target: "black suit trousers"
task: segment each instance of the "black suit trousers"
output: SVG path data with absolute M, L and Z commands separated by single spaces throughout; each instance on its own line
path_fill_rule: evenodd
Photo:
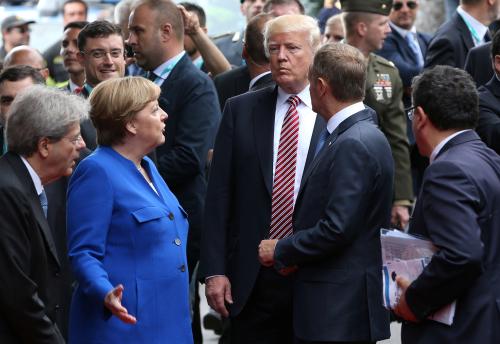
M 289 344 L 293 343 L 292 305 L 292 288 L 293 276 L 284 277 L 280 275 L 272 268 L 261 267 L 256 282 L 249 299 L 241 312 L 235 317 L 231 319 L 231 343 L 247 344 Z

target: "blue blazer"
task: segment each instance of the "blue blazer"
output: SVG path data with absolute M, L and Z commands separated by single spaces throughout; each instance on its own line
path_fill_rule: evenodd
M 384 135 L 373 122 L 374 110 L 366 109 L 353 115 L 341 123 L 328 138 L 323 147 L 304 173 L 296 203 L 293 217 L 294 235 L 278 241 L 275 252 L 275 267 L 279 269 L 286 266 L 299 266 L 295 277 L 293 300 L 294 335 L 300 339 L 315 342 L 343 342 L 360 341 L 375 342 L 389 337 L 389 313 L 382 306 L 381 254 L 379 229 L 389 227 L 393 193 L 394 165 L 390 147 Z
M 403 343 L 439 344 L 444 343 L 466 344 L 471 343 L 500 343 L 500 182 L 500 157 L 483 143 L 475 132 L 469 131 L 458 135 L 447 142 L 434 161 L 426 170 L 420 194 L 417 201 L 410 225 L 410 232 L 429 238 L 439 249 L 422 273 L 407 289 L 406 296 L 409 307 L 420 320 L 453 300 L 458 300 L 453 325 L 447 326 L 426 319 L 418 323 L 404 323 L 401 334 Z
M 192 343 L 188 295 L 188 273 L 186 257 L 186 249 L 188 226 L 186 214 L 159 174 L 149 158 L 145 157 L 141 165 L 149 174 L 158 194 L 151 188 L 133 163 L 108 147 L 99 147 L 94 153 L 80 163 L 70 180 L 67 205 L 69 256 L 78 284 L 73 297 L 70 319 L 69 342 L 74 343 L 162 343 L 168 341 L 175 343 Z M 122 322 L 103 306 L 104 297 L 113 287 L 120 283 L 124 285 L 123 306 L 137 318 L 137 325 L 129 325 Z
M 399 34 L 396 30 L 392 30 L 385 40 L 383 48 L 376 53 L 377 54 L 387 59 L 395 64 L 399 71 L 404 87 L 410 87 L 412 79 L 422 71 L 417 65 L 417 60 L 406 39 Z M 423 33 L 417 32 L 417 37 L 422 54 L 425 60 L 425 57 L 430 39 L 429 35 Z
M 447 65 L 462 69 L 464 66 L 468 51 L 474 47 L 473 39 L 463 19 L 458 13 L 454 13 L 451 19 L 446 22 L 440 27 L 432 38 L 429 45 L 425 59 L 425 68 L 429 68 L 438 65 Z

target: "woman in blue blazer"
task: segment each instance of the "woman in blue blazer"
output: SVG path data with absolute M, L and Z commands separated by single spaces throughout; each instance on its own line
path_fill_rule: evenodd
M 146 155 L 164 142 L 164 131 L 167 114 L 159 108 L 157 101 L 161 89 L 148 80 L 140 77 L 127 77 L 104 81 L 95 88 L 89 98 L 91 105 L 90 115 L 97 132 L 99 146 L 96 151 L 80 163 L 70 181 L 68 195 L 68 225 L 69 257 L 78 283 L 74 293 L 70 315 L 69 343 L 192 343 L 188 293 L 188 276 L 186 256 L 186 246 L 188 227 L 187 216 L 151 161 Z

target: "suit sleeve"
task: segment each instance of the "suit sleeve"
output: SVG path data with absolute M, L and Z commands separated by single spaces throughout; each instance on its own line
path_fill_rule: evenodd
M 498 113 L 499 109 L 495 109 L 487 104 L 480 100 L 478 123 L 476 129 L 476 131 L 481 138 L 489 147 L 497 152 L 497 154 L 500 154 L 500 116 Z
M 75 276 L 84 292 L 97 303 L 103 303 L 105 296 L 113 287 L 103 266 L 102 261 L 106 253 L 106 243 L 108 231 L 111 220 L 113 205 L 113 191 L 107 174 L 104 169 L 93 161 L 87 159 L 79 165 L 71 179 L 68 190 L 67 210 L 68 254 Z
M 477 221 L 478 216 L 475 209 L 481 202 L 477 189 L 464 173 L 452 163 L 436 161 L 428 168 L 419 201 L 423 202 L 422 209 L 425 225 L 428 229 L 429 238 L 439 249 L 422 273 L 408 288 L 406 294 L 407 301 L 410 308 L 418 318 L 423 319 L 436 310 L 458 298 L 471 287 L 482 272 L 483 245 L 481 239 L 481 231 Z
M 215 143 L 213 160 L 212 162 L 206 200 L 204 228 L 202 232 L 202 240 L 200 266 L 200 277 L 202 280 L 206 277 L 225 274 L 226 245 L 230 222 L 229 215 L 231 212 L 231 204 L 233 179 L 232 176 L 233 154 L 233 115 L 230 101 L 225 107 L 223 116 Z
M 170 186 L 179 185 L 190 182 L 194 176 L 202 174 L 206 166 L 207 155 L 208 150 L 212 148 L 215 134 L 221 115 L 215 90 L 210 80 L 203 79 L 203 80 L 192 85 L 183 99 L 177 99 L 183 103 L 176 107 L 180 110 L 175 114 L 177 121 L 174 140 L 172 148 L 167 150 L 160 150 L 157 156 L 158 168 L 161 175 Z M 189 87 L 189 85 L 184 84 L 180 84 L 179 87 Z
M 20 191 L 11 187 L 0 192 L 0 245 L 0 283 L 2 290 L 0 294 L 0 306 L 2 314 L 2 321 L 6 321 L 8 326 L 19 340 L 26 343 L 65 343 L 55 323 L 47 316 L 46 307 L 38 294 L 38 284 L 29 277 L 31 270 L 31 254 L 33 242 L 30 233 L 34 231 L 38 225 L 35 219 L 30 215 L 32 211 L 28 201 Z
M 380 167 L 361 141 L 352 139 L 343 141 L 339 147 L 326 175 L 329 177 L 324 189 L 330 196 L 327 202 L 323 217 L 312 228 L 297 228 L 293 235 L 278 241 L 275 251 L 275 266 L 278 270 L 284 267 L 298 265 L 315 261 L 339 251 L 350 245 L 362 230 L 367 230 L 364 226 L 365 220 L 358 214 L 366 214 L 366 210 L 370 205 L 365 193 L 372 188 L 375 181 L 376 175 L 380 173 Z M 307 198 L 302 201 L 307 203 Z

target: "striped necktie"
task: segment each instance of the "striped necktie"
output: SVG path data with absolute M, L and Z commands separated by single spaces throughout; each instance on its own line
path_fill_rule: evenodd
M 272 197 L 271 222 L 269 236 L 270 239 L 280 239 L 291 235 L 293 231 L 292 226 L 292 219 L 294 204 L 294 191 L 299 128 L 299 117 L 297 107 L 301 101 L 298 96 L 292 96 L 287 100 L 290 104 L 284 119 L 281 131 L 273 184 Z

